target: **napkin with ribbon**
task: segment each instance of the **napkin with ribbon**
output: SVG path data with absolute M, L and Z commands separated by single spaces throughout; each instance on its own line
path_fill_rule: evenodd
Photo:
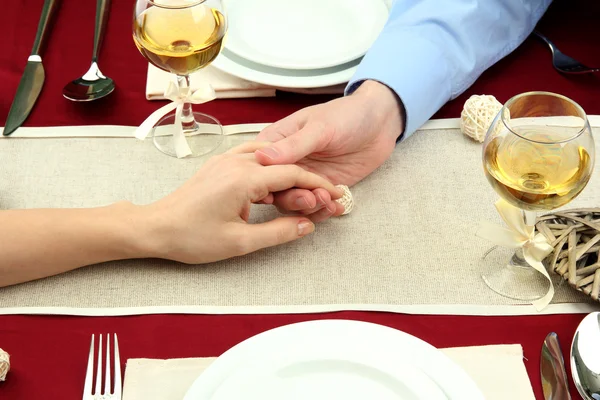
M 209 84 L 215 89 L 216 98 L 220 99 L 231 98 L 272 97 L 276 95 L 277 88 L 245 80 L 223 72 L 210 65 L 190 75 L 191 85 L 191 91 L 197 91 L 202 85 Z M 174 75 L 159 69 L 149 64 L 147 76 L 146 91 L 146 98 L 149 100 L 165 100 L 164 94 L 169 82 L 174 82 Z M 321 88 L 291 89 L 280 89 L 284 91 L 291 91 L 295 93 L 312 94 L 342 94 L 345 88 L 345 84 Z
M 210 65 L 190 75 L 190 86 L 192 91 L 196 91 L 203 85 L 210 84 L 215 90 L 216 98 L 233 98 L 256 97 L 271 97 L 275 96 L 276 92 L 275 88 L 269 87 L 263 85 L 238 78 L 221 71 Z M 146 91 L 146 98 L 149 100 L 165 100 L 164 93 L 170 82 L 176 81 L 174 75 L 149 64 L 147 76 Z
M 525 261 L 533 268 L 544 276 L 549 281 L 549 287 L 547 293 L 541 298 L 532 302 L 539 312 L 548 305 L 554 296 L 554 289 L 552 281 L 546 269 L 543 264 L 543 260 L 553 251 L 553 247 L 549 243 L 544 235 L 540 233 L 535 234 L 535 213 L 529 211 L 525 211 L 513 206 L 501 198 L 495 204 L 497 210 L 504 221 L 509 228 L 498 226 L 486 221 L 482 223 L 477 235 L 503 247 L 515 249 L 522 249 Z
M 523 354 L 521 345 L 493 345 L 442 349 L 441 351 L 464 369 L 480 388 L 487 400 L 534 400 L 535 397 L 523 361 Z M 195 379 L 213 362 L 216 358 L 185 358 L 164 360 L 154 359 L 128 359 L 126 367 L 123 392 L 123 400 L 181 400 Z
M 214 88 L 217 99 L 227 99 L 251 97 L 274 97 L 278 90 L 289 92 L 305 94 L 343 94 L 346 84 L 316 88 L 294 89 L 277 88 L 246 80 L 229 74 L 209 65 L 209 66 L 193 73 L 190 76 L 190 86 L 193 91 L 198 90 L 202 85 L 209 84 Z M 164 100 L 165 89 L 169 84 L 169 82 L 174 82 L 175 76 L 150 64 L 148 66 L 148 76 L 146 82 L 146 99 L 151 100 Z

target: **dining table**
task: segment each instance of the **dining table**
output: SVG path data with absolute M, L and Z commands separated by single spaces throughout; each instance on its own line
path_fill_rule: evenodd
M 296 322 L 329 319 L 347 319 L 371 322 L 391 327 L 415 336 L 438 348 L 500 344 L 519 344 L 523 347 L 524 363 L 536 398 L 543 398 L 540 376 L 540 354 L 543 341 L 549 332 L 556 332 L 560 338 L 573 398 L 579 397 L 570 376 L 569 353 L 571 341 L 584 312 L 543 312 L 524 315 L 471 315 L 436 312 L 433 305 L 427 313 L 405 312 L 337 307 L 328 311 L 297 310 L 291 311 L 254 308 L 248 312 L 170 311 L 149 307 L 141 313 L 101 312 L 88 313 L 50 312 L 34 308 L 29 311 L 15 310 L 0 302 L 0 347 L 11 354 L 11 367 L 5 382 L 0 382 L 0 400 L 68 399 L 81 397 L 91 333 L 118 333 L 123 369 L 130 358 L 151 358 L 216 357 L 243 340 L 270 329 Z M 54 127 L 100 125 L 137 126 L 164 102 L 146 100 L 145 91 L 148 64 L 135 47 L 132 38 L 133 1 L 113 0 L 100 59 L 103 72 L 116 82 L 115 92 L 105 98 L 87 103 L 76 103 L 63 98 L 61 92 L 64 85 L 87 69 L 93 43 L 95 2 L 63 0 L 53 20 L 50 35 L 43 54 L 46 77 L 42 93 L 23 127 Z M 529 37 L 516 50 L 483 73 L 468 90 L 445 105 L 431 120 L 459 118 L 465 100 L 475 94 L 489 94 L 504 102 L 517 93 L 538 90 L 560 93 L 576 101 L 592 116 L 600 114 L 600 74 L 564 75 L 553 69 L 548 48 L 534 37 Z M 0 13 L 2 48 L 0 55 L 0 127 L 4 124 L 34 39 L 43 0 L 6 1 Z M 600 14 L 600 3 L 581 0 L 555 0 L 536 28 L 549 37 L 565 52 L 587 65 L 600 65 L 600 26 L 596 22 Z M 305 107 L 329 101 L 339 96 L 290 93 L 279 89 L 275 97 L 220 99 L 201 105 L 202 111 L 215 116 L 225 125 L 273 122 Z M 11 207 L 1 201 L 7 198 L 5 183 L 11 178 L 0 171 L 0 208 Z M 5 159 L 8 141 L 47 139 L 0 138 L 0 163 Z M 29 160 L 32 175 L 45 168 L 44 156 Z M 114 292 L 113 297 L 124 293 Z

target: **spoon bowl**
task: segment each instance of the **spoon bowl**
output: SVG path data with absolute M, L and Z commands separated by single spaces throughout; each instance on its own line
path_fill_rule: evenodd
M 99 99 L 106 96 L 114 91 L 115 87 L 113 80 L 103 75 L 99 68 L 97 61 L 105 30 L 108 17 L 111 0 L 97 0 L 96 9 L 96 16 L 94 38 L 94 44 L 92 56 L 92 62 L 88 71 L 81 77 L 66 84 L 63 90 L 63 96 L 67 99 L 78 102 L 84 102 Z
M 574 336 L 571 348 L 570 361 L 573 380 L 578 391 L 584 400 L 600 400 L 600 312 L 593 312 L 585 317 L 579 325 Z
M 96 100 L 106 96 L 114 91 L 115 87 L 113 80 L 103 75 L 100 70 L 96 62 L 93 62 L 89 70 L 81 77 L 68 83 L 63 89 L 63 96 L 70 100 L 79 102 Z

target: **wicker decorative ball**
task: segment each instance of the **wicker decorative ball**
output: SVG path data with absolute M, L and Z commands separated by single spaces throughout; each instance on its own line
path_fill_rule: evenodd
M 545 215 L 539 218 L 536 223 L 536 227 L 548 240 L 555 249 L 546 259 L 550 271 L 559 275 L 576 289 L 592 297 L 595 301 L 599 301 L 600 285 L 600 207 L 590 209 L 577 209 Z
M 353 197 L 348 186 L 344 185 L 337 185 L 337 187 L 342 189 L 344 192 L 343 197 L 337 200 L 337 201 L 344 206 L 345 210 L 343 214 L 341 215 L 345 215 L 350 213 L 354 207 L 354 204 Z
M 10 370 L 10 359 L 9 354 L 4 351 L 0 348 L 0 381 L 5 381 L 7 375 L 9 370 Z
M 484 141 L 486 133 L 490 126 L 493 120 L 501 109 L 502 105 L 494 96 L 488 95 L 472 95 L 465 103 L 461 113 L 460 128 L 465 135 L 481 143 Z

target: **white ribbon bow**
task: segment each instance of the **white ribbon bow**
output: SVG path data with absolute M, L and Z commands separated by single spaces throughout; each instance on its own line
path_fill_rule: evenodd
M 496 244 L 504 247 L 517 249 L 522 248 L 525 261 L 548 280 L 549 284 L 548 292 L 543 297 L 531 302 L 539 312 L 548 305 L 552 299 L 554 294 L 554 289 L 552 281 L 547 271 L 542 262 L 554 249 L 547 240 L 545 236 L 541 233 L 535 234 L 535 225 L 527 225 L 526 221 L 535 221 L 535 214 L 531 212 L 525 211 L 525 218 L 523 218 L 522 210 L 501 199 L 494 203 L 498 211 L 504 221 L 508 225 L 509 229 L 498 226 L 484 221 L 477 234 L 477 236 L 487 239 Z
M 191 90 L 189 88 L 181 91 L 173 82 L 169 82 L 169 85 L 165 91 L 164 96 L 167 99 L 172 100 L 172 102 L 160 108 L 151 114 L 135 131 L 135 137 L 142 140 L 146 138 L 161 118 L 170 112 L 175 109 L 175 132 L 173 132 L 173 136 L 175 151 L 178 158 L 182 158 L 192 154 L 184 133 L 181 119 L 182 115 L 183 107 L 185 103 L 202 104 L 215 99 L 216 95 L 214 88 L 208 84 L 201 87 L 190 94 Z

